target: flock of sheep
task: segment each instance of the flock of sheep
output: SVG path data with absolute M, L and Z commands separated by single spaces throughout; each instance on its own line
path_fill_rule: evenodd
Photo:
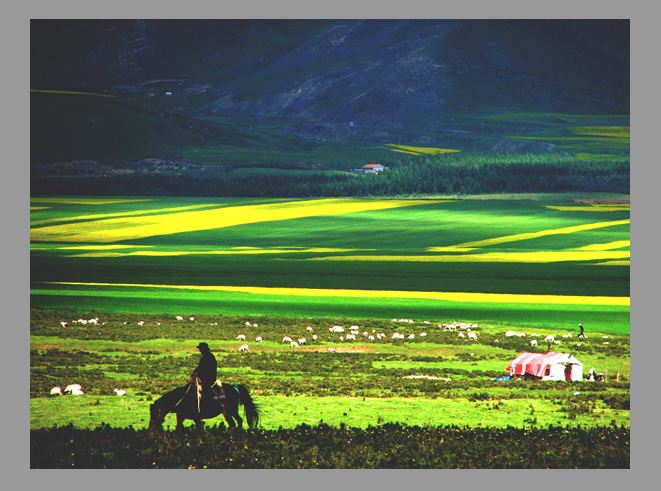
M 359 339 L 369 341 L 374 341 L 387 338 L 386 334 L 381 332 L 362 330 L 356 325 L 349 326 L 347 333 L 343 326 L 335 325 L 328 329 L 331 334 L 339 334 L 336 340 L 340 342 L 355 341 Z M 480 327 L 475 323 L 455 322 L 451 324 L 441 323 L 437 326 L 445 331 L 458 332 L 458 337 L 470 340 L 477 341 L 478 333 L 472 330 Z M 308 337 L 314 342 L 318 340 L 318 336 L 309 325 L 306 329 L 306 337 L 286 335 L 282 338 L 282 343 L 289 343 L 291 348 L 298 348 L 308 344 Z M 55 387 L 50 391 L 51 396 L 66 395 L 83 395 L 84 393 L 80 384 L 71 384 L 63 390 L 59 387 Z M 397 331 L 391 335 L 391 339 L 407 339 L 412 340 L 416 338 L 416 333 L 403 334 Z M 100 322 L 98 317 L 90 319 L 79 319 L 71 321 L 71 323 L 96 325 Z M 527 337 L 526 333 L 511 331 L 506 331 L 505 337 Z M 545 343 L 561 344 L 561 340 L 556 340 L 554 335 L 549 335 L 544 338 Z M 413 319 L 399 319 L 393 318 L 392 323 L 414 324 Z M 250 348 L 248 344 L 240 344 L 239 352 L 248 352 Z M 246 334 L 239 334 L 235 340 L 246 343 L 247 339 Z M 115 395 L 122 396 L 127 393 L 124 389 L 114 388 Z M 259 328 L 258 324 L 247 321 L 244 325 L 248 328 Z M 263 336 L 258 335 L 254 338 L 256 343 L 264 342 Z M 531 339 L 529 343 L 531 347 L 538 345 L 538 339 Z M 539 334 L 533 333 L 528 336 L 534 338 L 541 338 Z M 572 333 L 565 333 L 562 338 L 572 338 Z M 417 335 L 422 338 L 426 337 L 427 333 L 423 331 Z M 179 322 L 184 320 L 183 316 L 177 314 L 176 318 Z M 64 329 L 69 323 L 62 320 L 61 324 Z M 336 348 L 328 347 L 327 352 L 335 352 Z M 188 321 L 195 321 L 195 317 L 190 316 Z M 144 321 L 139 321 L 138 325 L 144 325 Z M 422 322 L 427 325 L 432 324 L 428 321 Z M 498 338 L 493 341 L 499 343 Z M 583 338 L 583 334 L 577 336 Z M 608 344 L 607 340 L 602 344 Z

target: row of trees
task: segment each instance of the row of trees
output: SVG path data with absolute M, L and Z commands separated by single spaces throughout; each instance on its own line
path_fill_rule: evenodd
M 201 179 L 193 176 L 157 175 L 103 177 L 33 178 L 31 182 L 31 194 L 136 195 L 152 195 L 226 197 L 365 197 L 434 194 L 482 194 L 505 193 L 568 192 L 611 192 L 628 194 L 630 190 L 630 159 L 604 160 L 580 160 L 572 158 L 537 158 L 526 156 L 503 158 L 484 157 L 460 158 L 437 156 L 390 163 L 387 170 L 378 175 L 368 174 L 332 173 L 311 172 L 307 174 L 256 174 L 238 175 L 229 173 L 225 176 Z

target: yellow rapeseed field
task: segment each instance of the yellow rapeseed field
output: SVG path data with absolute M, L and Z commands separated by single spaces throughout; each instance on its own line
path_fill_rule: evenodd
M 541 263 L 575 261 L 586 261 L 630 258 L 630 251 L 604 251 L 574 250 L 572 251 L 545 251 L 523 252 L 491 252 L 472 254 L 450 255 L 408 255 L 396 256 L 392 255 L 380 256 L 330 256 L 319 258 L 312 258 L 307 260 L 366 261 L 392 261 L 415 262 L 505 262 L 528 263 Z
M 226 207 L 208 210 L 186 211 L 175 213 L 170 212 L 145 216 L 133 216 L 110 218 L 78 223 L 70 223 L 30 229 L 30 241 L 109 243 L 155 236 L 215 229 L 239 225 L 263 222 L 379 210 L 431 203 L 428 201 L 406 200 L 320 199 L 316 200 L 290 201 L 278 203 Z
M 426 249 L 430 252 L 442 252 L 462 250 L 462 249 L 480 247 L 511 242 L 530 239 L 545 236 L 559 234 L 565 234 L 624 224 L 630 223 L 630 219 L 625 219 L 616 221 L 594 223 L 568 227 L 564 227 L 556 229 L 545 230 L 537 232 L 517 234 L 486 239 L 478 241 L 468 242 L 451 246 L 451 250 L 447 247 L 434 247 Z
M 436 148 L 430 147 L 422 147 L 403 145 L 387 144 L 393 151 L 397 151 L 416 155 L 420 155 L 424 154 L 429 155 L 441 155 L 443 154 L 459 152 L 459 150 L 447 149 Z
M 191 290 L 233 292 L 272 295 L 316 297 L 385 298 L 406 298 L 460 302 L 546 304 L 627 306 L 631 303 L 629 297 L 578 296 L 560 295 L 501 294 L 485 293 L 453 292 L 433 292 L 411 291 L 334 289 L 290 288 L 267 287 L 226 286 L 174 285 L 107 283 L 56 282 L 49 282 L 53 284 L 84 286 L 111 287 L 146 288 L 161 288 Z
M 630 138 L 630 126 L 591 126 L 589 127 L 573 127 L 568 129 L 574 133 L 580 135 L 613 137 L 620 138 Z

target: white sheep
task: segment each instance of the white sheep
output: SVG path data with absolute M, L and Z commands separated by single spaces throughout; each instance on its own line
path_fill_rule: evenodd
M 312 338 L 314 342 L 315 341 L 316 341 L 318 337 L 315 333 Z
M 346 337 L 347 340 L 356 340 L 356 335 L 354 334 L 347 334 Z
M 285 336 L 284 335 L 282 343 L 283 341 L 283 343 L 290 342 L 290 343 L 292 342 L 292 338 L 288 337 L 290 336 Z
M 373 335 L 369 335 L 368 338 L 368 340 L 373 341 L 375 340 L 375 337 Z
M 246 336 L 243 334 L 239 334 L 236 339 L 238 340 L 242 340 L 244 341 L 246 340 Z
M 458 337 L 462 337 L 461 338 L 465 337 L 464 333 L 463 332 L 459 332 L 458 335 Z
M 61 324 L 63 328 L 67 328 L 66 327 L 68 323 L 64 321 L 62 321 Z
M 396 332 L 392 335 L 392 339 L 396 339 L 399 338 L 399 334 L 400 333 Z
M 303 345 L 306 344 L 307 341 L 306 338 L 299 338 L 298 341 L 299 345 Z
M 477 340 L 477 334 L 474 332 L 469 332 L 468 334 L 468 338 L 470 339 Z
M 408 339 L 413 339 L 415 338 L 415 334 L 410 334 L 408 337 Z
M 249 346 L 246 344 L 242 345 L 241 345 L 239 349 L 240 352 L 247 351 L 249 351 Z
M 83 393 L 82 388 L 80 384 L 70 384 L 65 388 L 64 393 L 64 394 L 77 395 L 83 395 Z
M 192 316 L 190 317 L 189 318 L 190 321 L 194 321 L 195 319 L 196 318 Z
M 53 396 L 57 396 L 62 395 L 62 392 L 60 387 L 58 386 L 51 388 L 50 395 Z
M 257 342 L 262 342 L 263 340 L 262 336 L 257 336 L 255 340 Z
M 537 340 L 534 339 L 530 341 L 530 346 L 537 346 Z
M 511 337 L 516 335 L 518 334 L 514 331 L 507 331 L 505 335 L 507 336 L 505 337 Z
M 544 342 L 554 342 L 555 340 L 554 335 L 547 335 L 544 340 Z
M 248 321 L 244 324 L 248 327 L 251 327 L 251 323 Z
M 329 352 L 334 352 L 336 351 L 335 348 L 331 347 L 328 347 L 327 350 Z
M 115 392 L 117 396 L 122 396 L 126 395 L 126 391 L 123 389 L 114 388 L 114 392 Z
M 309 326 L 305 329 L 309 332 L 313 332 L 313 328 L 310 326 Z
M 426 332 L 422 332 L 421 334 L 420 332 L 420 337 L 426 337 L 427 335 L 427 333 Z
M 290 347 L 295 348 L 296 348 L 300 347 L 299 343 L 298 343 L 295 341 L 291 341 L 290 346 Z
M 179 315 L 178 316 L 177 314 L 176 319 L 182 321 L 180 320 L 184 320 L 183 316 Z
M 141 321 L 136 324 L 140 325 L 141 325 L 141 326 L 145 324 L 145 322 L 143 321 Z

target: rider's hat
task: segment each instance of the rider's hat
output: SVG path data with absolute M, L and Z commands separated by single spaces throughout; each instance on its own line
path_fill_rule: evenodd
M 210 348 L 206 342 L 200 342 L 197 347 L 199 349 L 203 351 L 209 351 Z

